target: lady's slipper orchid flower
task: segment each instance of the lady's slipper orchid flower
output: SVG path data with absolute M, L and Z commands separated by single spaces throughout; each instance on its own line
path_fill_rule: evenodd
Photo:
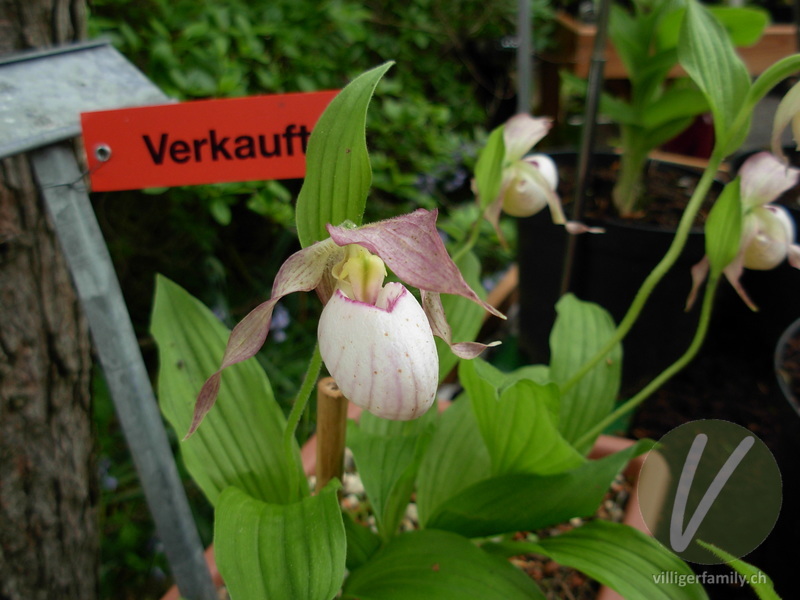
M 791 266 L 800 269 L 800 245 L 794 244 L 795 228 L 792 218 L 784 208 L 770 203 L 775 200 L 784 192 L 797 184 L 800 177 L 800 170 L 788 167 L 769 152 L 759 152 L 746 160 L 740 170 L 740 188 L 743 211 L 742 237 L 738 255 L 724 270 L 725 275 L 744 302 L 753 310 L 758 309 L 742 287 L 740 280 L 744 268 L 756 270 L 771 270 L 787 259 Z M 707 276 L 709 268 L 708 258 L 705 258 L 692 269 L 693 287 L 686 306 L 692 306 L 699 287 Z
M 501 210 L 514 217 L 527 217 L 535 215 L 548 206 L 554 223 L 564 225 L 570 233 L 602 232 L 601 229 L 588 227 L 583 224 L 566 220 L 559 196 L 556 191 L 558 183 L 558 171 L 554 162 L 547 154 L 527 154 L 549 131 L 552 125 L 551 119 L 544 117 L 539 119 L 523 113 L 514 116 L 506 122 L 503 132 L 505 151 L 502 178 L 499 193 L 486 210 L 486 217 L 497 231 Z
M 465 281 L 448 254 L 436 228 L 437 212 L 420 209 L 413 213 L 360 227 L 326 226 L 331 237 L 300 250 L 288 258 L 277 274 L 270 299 L 253 309 L 231 332 L 220 369 L 206 381 L 198 396 L 189 435 L 195 430 L 217 398 L 222 370 L 256 354 L 266 340 L 274 307 L 281 298 L 293 292 L 315 290 L 325 305 L 319 322 L 318 335 L 322 358 L 343 393 L 353 402 L 380 416 L 401 421 L 421 416 L 433 403 L 438 383 L 438 358 L 433 339 L 434 334 L 445 340 L 458 357 L 474 358 L 488 346 L 474 342 L 453 343 L 440 298 L 441 293 L 456 294 L 474 301 L 496 316 L 506 317 L 478 297 Z M 399 279 L 421 291 L 421 305 L 401 283 L 383 283 L 386 272 L 385 263 Z

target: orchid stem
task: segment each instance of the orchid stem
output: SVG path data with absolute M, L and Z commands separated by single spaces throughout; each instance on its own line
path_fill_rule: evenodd
M 473 248 L 477 241 L 479 236 L 482 217 L 483 216 L 479 215 L 472 227 L 468 238 L 461 248 L 459 248 L 453 256 L 452 259 L 454 263 L 458 264 L 459 260 Z
M 287 465 L 295 465 L 295 450 L 294 446 L 295 434 L 298 424 L 304 412 L 321 370 L 322 360 L 318 342 L 316 342 L 308 368 L 287 420 L 286 428 L 283 437 L 284 451 Z M 289 478 L 291 494 L 299 494 L 300 488 L 299 474 L 298 470 L 292 466 L 289 470 Z
M 712 274 L 707 284 L 697 330 L 686 352 L 657 376 L 646 386 L 635 395 L 621 405 L 579 438 L 574 445 L 579 448 L 589 444 L 609 426 L 634 409 L 683 368 L 694 358 L 700 349 L 707 333 L 716 289 L 720 278 L 720 274 Z
M 631 305 L 610 339 L 605 345 L 561 386 L 562 395 L 573 387 L 592 369 L 606 357 L 618 343 L 622 341 L 637 320 L 652 291 L 678 259 L 685 245 L 697 214 L 710 188 L 723 157 L 716 153 L 709 159 L 709 163 L 703 174 L 682 216 L 672 242 L 664 256 L 647 277 L 638 291 Z

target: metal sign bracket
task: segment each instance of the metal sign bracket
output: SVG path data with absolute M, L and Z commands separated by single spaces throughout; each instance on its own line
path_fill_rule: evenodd
M 0 58 L 0 159 L 30 151 L 34 173 L 52 220 L 89 325 L 97 354 L 170 566 L 181 595 L 192 600 L 215 600 L 217 596 L 203 556 L 203 549 L 178 472 L 111 259 L 89 199 L 75 155 L 66 140 L 80 135 L 80 112 L 170 102 L 168 98 L 107 42 L 95 42 Z

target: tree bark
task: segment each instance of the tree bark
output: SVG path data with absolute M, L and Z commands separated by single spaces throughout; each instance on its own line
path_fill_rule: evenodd
M 0 600 L 80 600 L 97 598 L 98 538 L 96 517 L 97 491 L 93 451 L 90 389 L 91 361 L 88 331 L 57 241 L 35 185 L 27 156 L 17 156 L 0 161 Z M 84 37 L 86 17 L 83 0 L 0 0 L 0 54 L 75 41 Z

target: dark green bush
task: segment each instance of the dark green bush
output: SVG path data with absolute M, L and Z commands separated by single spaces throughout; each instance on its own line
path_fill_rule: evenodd
M 382 84 L 369 120 L 370 142 L 374 157 L 376 199 L 371 208 L 381 217 L 383 203 L 393 203 L 392 213 L 445 200 L 454 188 L 464 189 L 465 174 L 458 169 L 472 161 L 474 144 L 513 97 L 513 52 L 502 52 L 500 38 L 514 34 L 515 1 L 471 1 L 418 0 L 400 5 L 383 0 L 364 1 L 338 0 L 315 2 L 300 0 L 239 1 L 149 0 L 91 0 L 91 34 L 106 36 L 168 94 L 179 100 L 339 88 L 360 72 L 391 59 L 398 63 Z M 283 226 L 290 222 L 289 197 L 282 186 L 257 183 L 224 188 L 212 192 L 194 187 L 191 193 L 203 201 L 217 221 L 225 225 L 230 220 L 230 205 L 238 201 Z M 546 11 L 547 3 L 537 3 L 537 15 Z

